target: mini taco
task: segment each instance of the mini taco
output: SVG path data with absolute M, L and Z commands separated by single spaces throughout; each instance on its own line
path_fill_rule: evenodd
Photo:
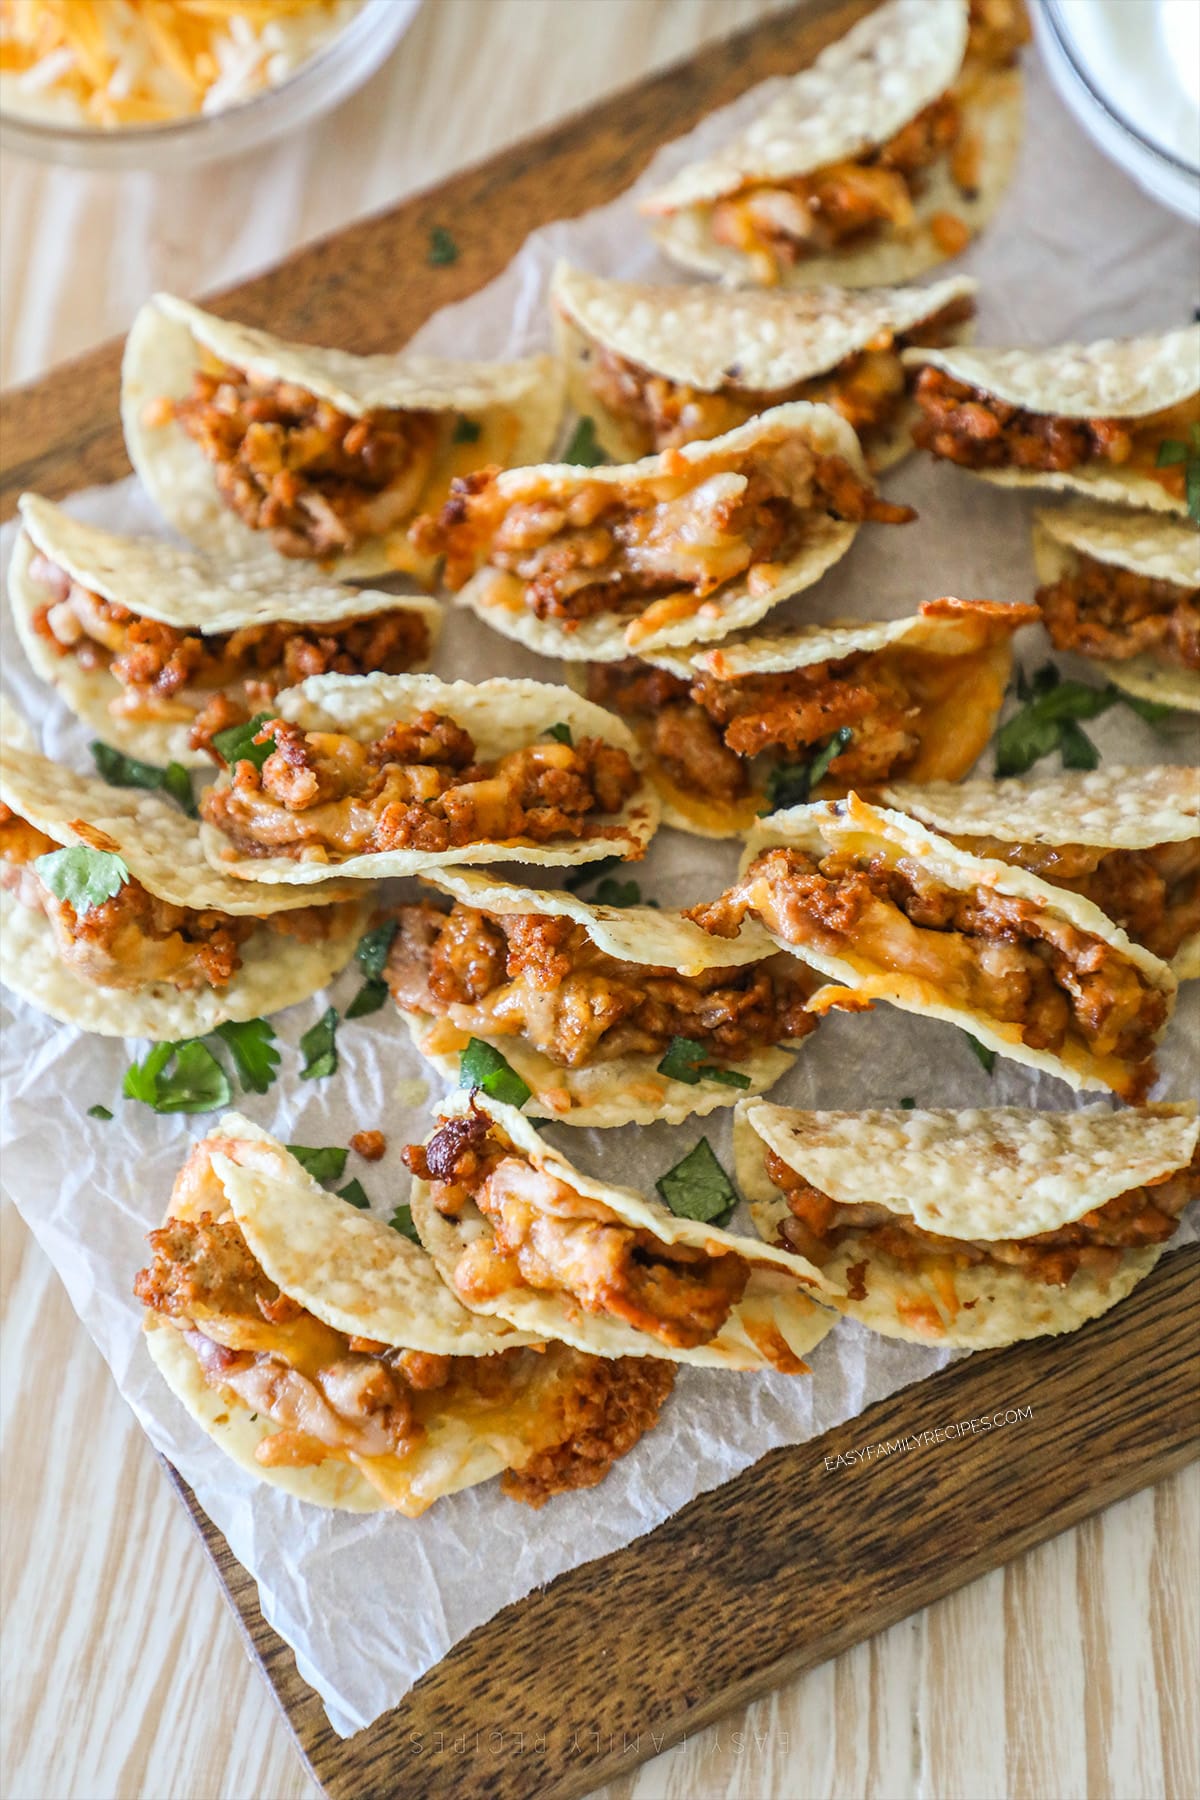
M 425 553 L 445 556 L 443 579 L 489 626 L 542 655 L 609 660 L 669 645 L 716 638 L 753 623 L 784 599 L 812 585 L 848 550 L 860 522 L 905 523 L 916 515 L 877 497 L 852 428 L 829 407 L 793 401 L 720 436 L 620 466 L 553 465 L 480 474 L 457 483 L 439 517 L 419 520 L 412 536 Z
M 1035 563 L 1040 584 L 1034 598 L 1054 647 L 1097 659 L 1110 681 L 1137 696 L 1188 711 L 1200 711 L 1200 534 L 1189 524 L 1153 514 L 1132 514 L 1080 502 L 1035 514 L 1033 537 Z
M 980 1349 L 1072 1330 L 1113 1307 L 1148 1273 L 1177 1229 L 1183 1208 L 1200 1193 L 1195 1106 L 1058 1113 L 1009 1108 L 956 1111 L 801 1112 L 754 1100 L 741 1108 L 734 1125 L 738 1180 L 765 1240 L 798 1251 L 844 1285 L 846 1292 L 830 1303 L 884 1336 Z
M 1015 58 L 1030 32 L 1021 0 L 886 0 L 777 91 L 749 127 L 705 160 L 688 164 L 641 205 L 658 222 L 654 235 L 663 251 L 678 263 L 737 282 L 767 285 L 829 281 L 852 287 L 906 281 L 963 250 L 989 219 L 1011 174 L 1021 133 L 1021 81 Z
M 535 1110 L 566 1124 L 595 1127 L 683 1120 L 733 1103 L 740 1092 L 764 1092 L 785 1074 L 794 1060 L 784 1045 L 797 1045 L 816 1025 L 805 1005 L 816 984 L 796 959 L 784 956 L 762 931 L 726 943 L 710 937 L 679 913 L 642 905 L 591 905 L 566 891 L 522 888 L 467 870 L 449 871 L 431 884 L 454 901 L 449 911 L 427 899 L 399 907 L 384 977 L 421 1053 L 452 1081 L 459 1076 L 460 1056 L 476 1039 L 498 1051 L 530 1092 Z
M 312 905 L 302 893 L 257 891 L 210 868 L 203 857 L 198 825 L 176 806 L 154 793 L 116 788 L 61 767 L 9 734 L 0 743 L 0 968 L 4 986 L 58 1020 L 104 1035 L 176 1040 L 205 1034 L 221 1022 L 266 1016 L 316 993 L 349 961 L 369 918 L 371 888 L 342 882 Z
M 444 1287 L 425 1252 L 399 1232 L 322 1189 L 282 1145 L 235 1113 L 192 1150 L 175 1184 L 164 1226 L 148 1235 L 153 1257 L 134 1281 L 151 1357 L 194 1421 L 243 1469 L 311 1504 L 354 1511 L 393 1509 L 414 1518 L 440 1498 L 502 1474 L 505 1495 L 538 1506 L 555 1493 L 596 1484 L 656 1421 L 674 1372 L 648 1360 L 592 1358 L 561 1344 L 538 1345 L 503 1322 L 471 1313 Z
M 808 1373 L 801 1357 L 824 1336 L 834 1316 L 808 1298 L 822 1279 L 804 1259 L 691 1218 L 682 1218 L 635 1191 L 589 1178 L 550 1146 L 520 1112 L 481 1093 L 461 1091 L 444 1102 L 430 1138 L 404 1152 L 414 1176 L 411 1203 L 414 1223 L 442 1278 L 473 1311 L 506 1319 L 520 1329 L 566 1342 L 595 1355 L 651 1357 L 730 1369 L 776 1368 L 784 1373 Z
M 1131 938 L 1171 964 L 1178 980 L 1200 977 L 1200 774 L 1191 767 L 1103 768 L 1025 784 L 1007 780 L 889 786 L 881 796 L 888 805 L 921 821 L 971 854 L 1023 868 L 1092 901 Z
M 913 394 L 921 415 L 911 432 L 917 445 L 998 485 L 1080 491 L 1095 500 L 1181 515 L 1187 513 L 1186 472 L 1193 435 L 1200 429 L 1200 325 L 1137 338 L 1062 345 L 1042 350 L 961 347 L 905 350 L 903 363 L 920 371 Z
M 191 742 L 194 729 L 225 729 L 248 718 L 282 689 L 316 673 L 408 672 L 428 662 L 440 627 L 441 609 L 433 600 L 343 587 L 299 567 L 236 566 L 179 549 L 164 540 L 124 537 L 82 523 L 47 501 L 29 493 L 20 500 L 23 529 L 14 547 L 7 583 L 17 632 L 33 668 L 105 742 L 134 757 L 204 766 L 208 758 Z
M 604 279 L 559 265 L 550 293 L 571 402 L 579 413 L 593 417 L 600 445 L 619 462 L 719 436 L 774 406 L 797 400 L 828 404 L 855 428 L 869 467 L 878 472 L 897 462 L 912 448 L 910 430 L 914 414 L 900 352 L 904 347 L 958 342 L 967 334 L 975 311 L 975 282 L 959 276 L 931 287 L 859 291 L 825 287 L 764 294 L 706 285 L 654 286 Z
M 871 624 L 808 624 L 780 633 L 589 667 L 588 696 L 627 718 L 646 756 L 648 773 L 662 796 L 664 822 L 702 836 L 729 837 L 752 828 L 758 816 L 817 793 L 831 796 L 903 773 L 916 781 L 957 778 L 967 772 L 988 742 L 1011 673 L 1013 633 L 1038 618 L 1035 607 L 946 598 L 926 603 L 909 618 Z
M 766 926 L 773 938 L 831 979 L 809 1004 L 815 1010 L 868 1008 L 878 998 L 911 1012 L 955 1023 L 990 1050 L 1060 1078 L 1076 1088 L 1110 1088 L 1128 1100 L 1142 1099 L 1156 1077 L 1153 1053 L 1174 1005 L 1177 982 L 1166 964 L 1125 934 L 1091 902 L 1018 867 L 976 856 L 898 812 L 877 808 L 853 793 L 842 800 L 797 807 L 763 820 L 749 839 L 738 882 L 721 899 L 690 914 L 707 929 L 729 937 L 748 914 Z
M 452 479 L 484 466 L 519 464 L 544 456 L 554 437 L 561 405 L 561 375 L 553 359 L 543 356 L 510 363 L 460 362 L 410 353 L 364 356 L 292 342 L 211 314 L 170 295 L 158 294 L 137 315 L 127 341 L 122 374 L 122 421 L 131 462 L 168 522 L 201 550 L 243 561 L 271 553 L 317 562 L 341 579 L 401 570 L 425 577 L 430 568 L 415 556 L 405 533 L 418 513 L 440 505 Z
M 236 747 L 218 744 L 215 752 L 232 766 L 201 800 L 204 851 L 215 868 L 256 883 L 311 884 L 338 874 L 355 877 L 407 875 L 442 866 L 505 861 L 544 865 L 582 863 L 612 854 L 639 859 L 658 822 L 658 803 L 641 770 L 640 752 L 623 723 L 565 688 L 515 679 L 446 683 L 431 675 L 346 677 L 325 674 L 278 695 L 272 713 L 249 723 Z

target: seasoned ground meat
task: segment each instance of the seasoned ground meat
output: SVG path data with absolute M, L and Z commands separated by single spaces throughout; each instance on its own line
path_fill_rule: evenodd
M 655 374 L 601 345 L 592 346 L 587 381 L 599 404 L 638 436 L 637 454 L 645 455 L 723 434 L 764 410 L 795 400 L 828 404 L 852 425 L 867 447 L 886 437 L 906 399 L 910 381 L 898 353 L 909 345 L 939 346 L 951 341 L 956 328 L 974 316 L 974 300 L 968 295 L 952 301 L 918 326 L 894 337 L 887 333 L 825 373 L 770 392 L 741 386 L 733 375 L 716 391 L 699 390 Z
M 52 597 L 34 611 L 32 629 L 62 657 L 72 656 L 86 671 L 106 670 L 124 690 L 113 708 L 122 718 L 191 720 L 208 690 L 230 688 L 240 691 L 240 700 L 228 703 L 223 724 L 241 722 L 285 688 L 320 673 L 405 673 L 428 658 L 431 637 L 424 616 L 409 610 L 387 611 L 325 624 L 278 621 L 222 633 L 206 633 L 170 626 L 105 600 L 75 582 L 44 557 L 36 560 L 31 572 L 36 580 L 51 588 Z
M 312 559 L 348 552 L 364 539 L 397 527 L 413 512 L 440 434 L 438 414 L 378 408 L 356 419 L 295 383 L 270 379 L 224 366 L 213 373 L 197 370 L 191 392 L 168 409 L 212 465 L 218 490 L 225 504 L 251 529 L 267 532 L 275 549 L 285 556 Z
M 445 556 L 444 579 L 452 589 L 462 587 L 482 560 L 524 583 L 524 603 L 537 617 L 557 619 L 572 627 L 600 614 L 640 612 L 655 595 L 691 592 L 698 601 L 759 565 L 771 566 L 794 555 L 807 537 L 813 512 L 856 522 L 903 523 L 916 516 L 911 509 L 882 501 L 840 456 L 814 456 L 804 444 L 777 447 L 770 462 L 758 468 L 752 460 L 695 478 L 682 458 L 672 477 L 680 486 L 670 498 L 653 488 L 588 481 L 564 496 L 508 502 L 496 486 L 497 469 L 486 469 L 455 481 L 440 516 L 417 521 L 411 536 L 423 553 Z M 804 491 L 811 464 L 811 496 L 800 506 L 789 496 Z
M 1059 1054 L 1069 1034 L 1077 1035 L 1096 1057 L 1112 1057 L 1129 1068 L 1130 1093 L 1141 1093 L 1154 1078 L 1153 1043 L 1168 1014 L 1168 997 L 1120 950 L 1035 903 L 983 887 L 962 891 L 943 886 L 911 857 L 892 865 L 880 855 L 864 861 L 836 852 L 816 859 L 796 849 L 778 848 L 762 853 L 728 895 L 692 914 L 705 928 L 727 936 L 750 911 L 786 942 L 840 956 L 849 948 L 872 964 L 926 980 L 943 998 L 994 1021 L 1019 1024 L 1025 1045 Z
M 349 1148 L 366 1160 L 373 1162 L 381 1160 L 386 1152 L 386 1136 L 381 1130 L 365 1129 L 355 1133 L 349 1140 Z
M 1165 1242 L 1175 1233 L 1184 1207 L 1200 1194 L 1200 1148 L 1188 1167 L 1156 1183 L 1128 1190 L 1068 1225 L 1024 1238 L 991 1242 L 954 1239 L 931 1233 L 881 1204 L 838 1202 L 806 1181 L 773 1151 L 766 1151 L 766 1171 L 773 1184 L 784 1193 L 791 1216 L 779 1226 L 779 1242 L 822 1267 L 848 1238 L 864 1255 L 867 1264 L 856 1297 L 862 1299 L 870 1288 L 870 1259 L 872 1251 L 909 1270 L 918 1271 L 934 1256 L 958 1270 L 987 1262 L 1017 1268 L 1032 1281 L 1063 1288 L 1082 1269 L 1104 1282 L 1112 1277 L 1126 1252 Z
M 630 1055 L 660 1056 L 677 1035 L 699 1042 L 713 1059 L 733 1064 L 757 1049 L 807 1036 L 816 1023 L 804 1006 L 812 986 L 801 964 L 781 954 L 762 963 L 713 968 L 693 976 L 613 958 L 595 947 L 582 926 L 567 917 L 542 915 L 490 915 L 458 902 L 448 914 L 426 903 L 401 907 L 385 976 L 400 1009 L 445 1017 L 472 1035 L 495 1036 L 516 1032 L 557 1065 L 577 1068 Z
M 507 1497 L 538 1508 L 557 1493 L 597 1485 L 617 1460 L 629 1452 L 646 1432 L 654 1427 L 675 1380 L 676 1366 L 663 1358 L 582 1358 L 579 1379 L 560 1393 L 562 1441 L 503 1476 L 501 1486 Z
M 1057 580 L 1038 589 L 1035 598 L 1054 647 L 1110 661 L 1122 661 L 1145 654 L 1165 665 L 1200 671 L 1200 589 L 1154 579 L 1076 552 L 1073 567 Z
M 153 1261 L 135 1277 L 134 1292 L 139 1301 L 164 1317 L 176 1320 L 190 1320 L 214 1313 L 268 1317 L 259 1302 L 273 1303 L 280 1295 L 256 1261 L 235 1221 L 203 1213 L 197 1221 L 171 1217 L 164 1226 L 147 1234 Z
M 447 1216 L 458 1216 L 471 1200 L 491 1226 L 490 1234 L 474 1238 L 463 1248 L 454 1273 L 455 1287 L 468 1304 L 477 1304 L 522 1286 L 564 1294 L 588 1312 L 616 1318 L 672 1347 L 694 1348 L 716 1336 L 743 1295 L 751 1265 L 737 1253 L 709 1254 L 707 1250 L 666 1243 L 647 1231 L 628 1226 L 604 1203 L 584 1196 L 525 1159 L 492 1128 L 462 1144 L 461 1119 L 444 1123 L 423 1151 L 413 1146 L 405 1158 L 415 1170 L 445 1170 L 430 1187 L 433 1204 Z
M 1154 478 L 1175 498 L 1183 498 L 1184 464 L 1159 467 L 1156 459 L 1162 442 L 1175 436 L 1185 437 L 1194 424 L 1200 423 L 1200 398 L 1165 412 L 1136 419 L 1066 417 L 1029 411 L 956 379 L 937 367 L 927 366 L 921 370 L 913 395 L 922 414 L 913 427 L 913 441 L 936 456 L 970 469 L 1011 469 L 1059 473 L 1094 464 L 1131 467 Z
M 31 862 L 41 855 L 53 852 L 61 847 L 56 841 L 33 826 L 0 800 L 0 858 L 7 864 L 15 866 Z
M 486 763 L 477 760 L 473 738 L 448 716 L 427 711 L 370 743 L 337 733 L 307 732 L 278 718 L 265 724 L 255 742 L 274 745 L 260 772 L 248 759 L 235 765 L 230 786 L 208 789 L 200 812 L 244 856 L 342 857 L 400 849 L 439 851 L 489 840 L 535 843 L 620 836 L 619 828 L 597 823 L 597 816 L 617 814 L 641 780 L 626 751 L 591 737 L 570 745 L 551 738 Z

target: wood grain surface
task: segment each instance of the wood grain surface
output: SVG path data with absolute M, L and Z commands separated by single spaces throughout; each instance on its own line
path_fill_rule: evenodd
M 693 1706 L 683 1741 L 606 1786 L 603 1800 L 700 1800 L 837 1796 L 1190 1796 L 1200 1792 L 1194 1671 L 1200 1664 L 1200 1471 L 1192 1465 L 702 1729 Z M 249 1660 L 185 1515 L 47 1263 L 10 1211 L 0 1217 L 3 1683 L 0 1699 L 0 1789 L 13 1800 L 317 1796 L 267 1687 Z M 224 290 L 304 244 L 484 157 L 655 68 L 769 12 L 765 0 L 429 0 L 409 38 L 352 106 L 256 158 L 175 177 L 101 177 L 3 159 L 0 169 L 0 381 L 26 380 L 122 331 L 147 293 L 160 285 L 191 294 Z M 492 186 L 474 189 L 484 213 L 453 270 L 428 271 L 421 239 L 381 269 L 387 308 L 363 311 L 357 279 L 338 246 L 324 245 L 247 289 L 235 310 L 366 349 L 385 320 L 400 338 L 431 310 L 492 275 L 508 255 L 492 220 L 516 196 L 528 222 L 595 203 L 629 178 L 652 145 L 632 142 L 620 107 L 607 113 L 605 169 L 590 168 L 569 128 L 535 151 L 521 145 Z M 26 481 L 56 493 L 124 470 L 112 418 L 116 359 L 102 351 L 6 403 L 0 442 L 6 505 Z M 788 19 L 749 48 L 721 51 L 721 98 L 764 71 L 770 50 L 809 21 Z M 691 80 L 663 82 L 649 111 L 659 138 L 684 127 L 671 102 Z M 330 323 L 306 325 L 307 282 L 323 275 L 339 297 Z M 934 1494 L 947 1463 L 977 1472 L 977 1443 L 935 1450 Z M 570 200 L 556 173 L 576 142 L 573 170 L 592 185 Z M 1153 1334 L 1130 1350 L 1158 1378 L 1160 1344 Z M 587 1614 L 604 1618 L 616 1597 L 611 1587 Z M 717 1544 L 725 1542 L 720 1492 L 713 1499 Z M 622 1612 L 632 1635 L 640 1617 L 636 1595 Z M 397 1791 L 425 1792 L 419 1768 Z M 540 1654 L 552 1670 L 560 1651 L 552 1642 Z M 436 1705 L 423 1683 L 411 1705 Z M 1098 1473 L 1090 1440 L 1081 1465 Z

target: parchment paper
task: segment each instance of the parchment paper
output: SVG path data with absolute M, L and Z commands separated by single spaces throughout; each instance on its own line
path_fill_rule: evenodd
M 321 1693 L 334 1728 L 345 1736 L 369 1723 L 475 1625 L 566 1568 L 623 1545 L 780 1443 L 803 1441 L 944 1364 L 945 1354 L 894 1344 L 843 1324 L 814 1352 L 812 1380 L 683 1370 L 662 1424 L 596 1489 L 559 1498 L 538 1514 L 500 1497 L 496 1484 L 443 1501 L 422 1520 L 320 1513 L 249 1479 L 221 1456 L 168 1394 L 144 1350 L 130 1281 L 144 1260 L 143 1234 L 160 1220 L 174 1174 L 205 1118 L 161 1117 L 119 1095 L 126 1064 L 147 1047 L 84 1037 L 5 997 L 1 1121 L 4 1184 L 63 1278 L 74 1304 L 154 1444 L 176 1465 L 258 1584 L 263 1614 L 294 1648 L 301 1673 Z M 979 340 L 1042 343 L 1176 325 L 1191 316 L 1195 250 L 1187 227 L 1156 207 L 1090 146 L 1035 66 L 1030 70 L 1028 134 L 1018 177 L 990 231 L 960 264 L 983 281 Z M 888 492 L 919 507 L 920 522 L 904 529 L 864 528 L 853 551 L 804 602 L 809 616 L 892 617 L 939 593 L 1026 600 L 1034 587 L 1029 541 L 1031 502 L 915 456 L 887 482 Z M 348 1163 L 384 1215 L 407 1197 L 400 1148 L 425 1134 L 438 1086 L 390 1009 L 340 1028 L 341 1073 L 325 1082 L 300 1083 L 297 1040 L 330 1000 L 343 1010 L 359 984 L 354 970 L 319 998 L 275 1018 L 284 1053 L 282 1076 L 266 1096 L 241 1096 L 243 1110 L 286 1141 L 344 1145 L 357 1128 L 383 1127 L 390 1147 L 382 1164 Z M 898 1103 L 1080 1105 L 1066 1086 L 999 1060 L 990 1079 L 956 1030 L 881 1007 L 869 1016 L 831 1016 L 807 1043 L 773 1099 L 803 1106 L 856 1107 Z M 492 287 L 429 321 L 419 345 L 449 354 L 511 356 L 546 346 L 545 283 L 560 254 L 597 271 L 630 277 L 667 276 L 628 199 L 537 233 Z M 705 1132 L 729 1167 L 728 1114 L 682 1127 L 600 1133 L 557 1131 L 557 1140 L 586 1167 L 647 1187 Z M 737 849 L 663 831 L 639 873 L 646 891 L 676 905 L 714 894 L 734 870 Z M 6 617 L 4 686 L 35 724 L 47 753 L 89 769 L 88 734 L 31 675 Z M 452 611 L 436 670 L 473 679 L 500 672 L 556 679 L 557 669 Z M 1122 707 L 1088 726 L 1108 761 L 1184 761 L 1192 745 L 1184 721 L 1160 736 Z M 75 497 L 79 515 L 121 530 L 161 530 L 145 495 L 130 481 Z M 1165 1047 L 1163 1092 L 1179 1098 L 1193 1087 L 1200 994 L 1186 990 Z M 760 89 L 659 155 L 643 185 L 657 185 L 684 159 L 713 146 L 761 105 Z M 1046 659 L 1046 639 L 1026 631 L 1020 655 L 1032 667 Z M 941 1425 L 912 1394 L 913 1430 Z M 85 1116 L 95 1101 L 115 1111 L 109 1124 Z

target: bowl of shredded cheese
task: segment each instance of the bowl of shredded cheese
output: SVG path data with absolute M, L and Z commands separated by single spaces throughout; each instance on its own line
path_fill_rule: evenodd
M 249 150 L 318 117 L 363 84 L 392 50 L 420 7 L 420 0 L 0 0 L 0 139 L 7 148 L 90 167 L 176 169 Z

